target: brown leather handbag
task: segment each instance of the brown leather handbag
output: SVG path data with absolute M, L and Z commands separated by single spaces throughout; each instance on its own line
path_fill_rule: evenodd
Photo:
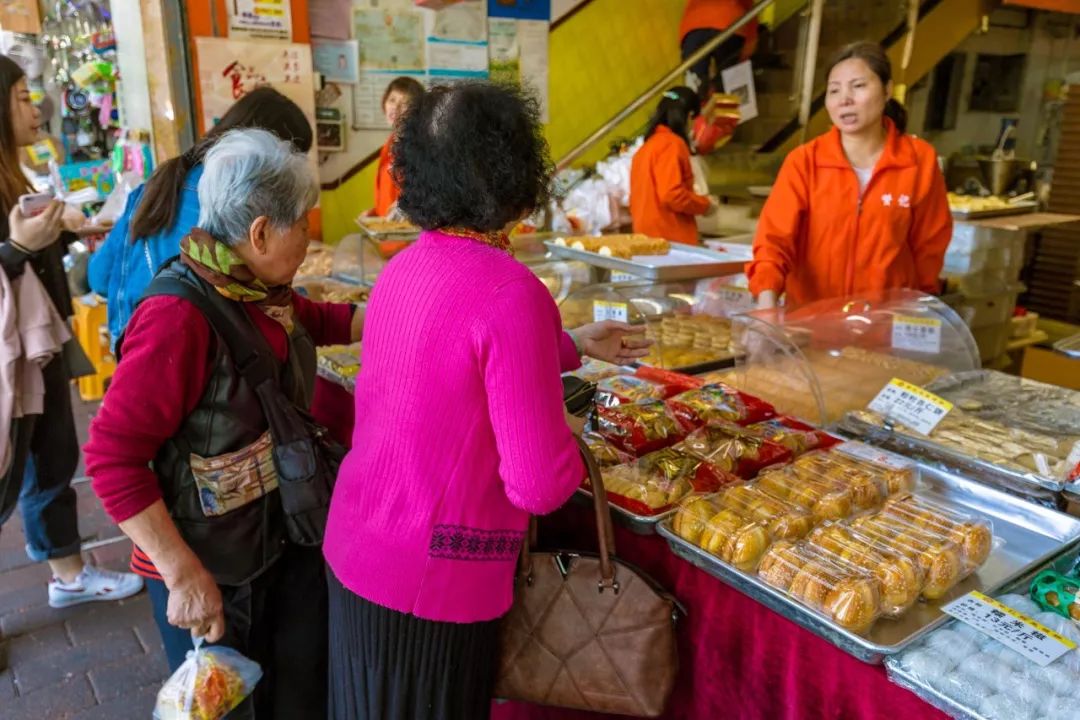
M 599 545 L 599 554 L 571 551 L 535 552 L 535 523 L 530 528 L 530 536 L 523 547 L 515 583 L 514 604 L 502 623 L 502 652 L 495 697 L 561 707 L 642 717 L 656 717 L 662 713 L 673 688 L 678 668 L 675 625 L 681 610 L 676 600 L 642 572 L 614 558 L 614 537 L 611 518 L 599 468 L 587 448 L 582 447 L 593 490 Z

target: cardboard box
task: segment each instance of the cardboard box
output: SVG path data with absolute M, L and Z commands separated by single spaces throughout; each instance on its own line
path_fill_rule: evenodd
M 1050 349 L 1038 347 L 1029 347 L 1025 349 L 1021 372 L 1023 377 L 1080 391 L 1080 359 L 1075 359 Z

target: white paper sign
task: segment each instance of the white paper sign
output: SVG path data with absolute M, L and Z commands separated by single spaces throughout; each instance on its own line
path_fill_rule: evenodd
M 624 282 L 630 282 L 640 280 L 639 277 L 632 274 L 618 271 L 612 271 L 611 276 L 611 282 L 615 283 Z
M 1042 667 L 1048 665 L 1070 650 L 1076 649 L 1076 644 L 1034 620 L 979 592 L 973 591 L 941 608 L 944 612 L 975 628 L 998 641 Z
M 898 470 L 904 470 L 915 464 L 910 460 L 894 453 L 871 446 L 859 441 L 848 441 L 835 447 L 834 450 L 855 458 L 883 467 Z
M 897 349 L 923 353 L 937 354 L 941 352 L 942 332 L 942 320 L 934 318 L 923 318 L 903 316 L 897 316 L 893 319 L 892 332 L 892 348 Z
M 879 413 L 888 419 L 905 425 L 925 435 L 929 435 L 937 425 L 953 407 L 951 403 L 913 384 L 894 377 L 868 405 L 869 409 Z
M 593 304 L 594 318 L 594 322 L 601 322 L 607 320 L 612 320 L 624 323 L 628 323 L 628 304 L 621 302 L 616 302 L 595 300 Z
M 740 96 L 740 124 L 757 117 L 758 110 L 751 62 L 748 60 L 725 69 L 720 73 L 725 93 Z
M 287 0 L 230 0 L 226 3 L 229 22 L 229 38 L 234 39 L 242 38 L 291 40 L 291 3 Z

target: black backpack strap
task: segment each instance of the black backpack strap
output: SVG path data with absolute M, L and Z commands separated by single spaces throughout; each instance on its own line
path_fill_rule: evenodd
M 244 322 L 233 312 L 227 313 L 222 307 L 190 284 L 177 278 L 159 275 L 152 280 L 144 294 L 144 299 L 153 296 L 172 296 L 184 299 L 197 307 L 211 326 L 224 341 L 234 361 L 237 370 L 252 388 L 256 388 L 266 381 L 277 382 L 277 367 L 265 338 L 248 322 Z

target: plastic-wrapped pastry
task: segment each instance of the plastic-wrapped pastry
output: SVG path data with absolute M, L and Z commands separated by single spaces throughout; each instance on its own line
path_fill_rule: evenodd
M 685 438 L 685 432 L 664 403 L 659 401 L 630 404 L 612 408 L 597 407 L 597 427 L 601 434 L 618 447 L 636 456 L 671 446 Z
M 847 463 L 856 468 L 863 469 L 876 475 L 885 483 L 887 492 L 890 496 L 914 491 L 918 480 L 918 469 L 915 463 L 900 455 L 857 441 L 850 441 L 838 445 L 834 450 L 833 456 L 839 460 Z
M 737 481 L 735 477 L 716 469 L 706 462 L 670 448 L 647 454 L 635 463 L 611 467 L 603 471 L 604 484 L 611 502 L 641 515 L 650 515 L 664 512 L 684 497 L 694 492 L 714 492 L 722 485 Z
M 814 429 L 810 426 L 788 417 L 780 417 L 748 426 L 746 430 L 764 439 L 782 445 L 788 449 L 797 457 L 812 450 L 826 448 L 839 442 L 826 433 Z
M 883 614 L 892 617 L 898 617 L 911 608 L 918 599 L 923 580 L 920 568 L 913 560 L 900 554 L 883 552 L 874 547 L 872 542 L 845 526 L 837 524 L 828 524 L 813 531 L 807 539 L 807 543 L 859 567 L 873 575 L 878 582 Z
M 793 472 L 802 480 L 820 480 L 850 490 L 854 509 L 860 511 L 873 509 L 879 506 L 887 496 L 887 487 L 882 478 L 871 470 L 855 464 L 853 460 L 834 452 L 811 452 L 797 459 L 792 465 Z
M 747 479 L 754 477 L 761 469 L 773 465 L 787 462 L 791 457 L 791 452 L 782 446 L 763 439 L 757 435 L 740 426 L 730 423 L 715 423 L 694 431 L 678 446 L 690 454 L 700 457 L 727 471 Z
M 790 466 L 777 469 L 769 469 L 760 474 L 757 481 L 759 487 L 770 494 L 810 511 L 816 521 L 845 519 L 851 515 L 854 504 L 851 490 L 822 480 L 810 477 L 799 477 Z
M 609 442 L 600 434 L 593 432 L 583 433 L 582 438 L 600 467 L 604 468 L 631 462 L 634 458 Z
M 877 581 L 866 571 L 851 563 L 803 543 L 795 545 L 779 543 L 763 557 L 758 573 L 765 581 L 787 591 L 794 598 L 830 618 L 842 627 L 857 633 L 866 632 L 881 614 L 881 604 Z
M 739 569 L 746 571 L 753 570 L 769 544 L 769 533 L 764 526 L 734 511 L 719 506 L 713 497 L 693 496 L 680 504 L 673 521 L 673 529 L 681 537 Z
M 775 410 L 768 403 L 743 393 L 725 384 L 716 383 L 683 393 L 672 398 L 668 402 L 674 414 L 688 431 L 713 422 L 722 421 L 731 422 L 743 425 L 760 422 L 775 416 Z
M 665 388 L 658 384 L 630 375 L 617 375 L 602 379 L 597 383 L 596 404 L 605 407 L 614 407 L 620 405 L 652 400 L 663 400 L 666 396 Z
M 964 576 L 970 574 L 985 562 L 993 548 L 993 536 L 992 527 L 988 521 L 961 514 L 921 497 L 910 495 L 906 495 L 890 499 L 883 509 L 883 515 L 894 517 L 924 529 L 932 530 L 952 540 L 963 550 Z
M 962 551 L 956 543 L 944 536 L 929 530 L 919 528 L 890 517 L 871 515 L 858 518 L 853 521 L 854 528 L 873 543 L 874 548 L 906 556 L 915 562 L 922 571 L 924 582 L 921 593 L 927 600 L 936 600 L 942 597 L 963 578 Z
M 740 484 L 725 488 L 714 498 L 717 504 L 724 508 L 733 510 L 764 525 L 769 531 L 772 538 L 779 540 L 795 540 L 804 537 L 813 528 L 813 518 L 802 508 L 769 495 L 752 484 Z
M 588 382 L 596 383 L 607 378 L 619 375 L 625 375 L 632 371 L 627 368 L 607 362 L 586 357 L 582 359 L 582 366 L 569 374 Z

